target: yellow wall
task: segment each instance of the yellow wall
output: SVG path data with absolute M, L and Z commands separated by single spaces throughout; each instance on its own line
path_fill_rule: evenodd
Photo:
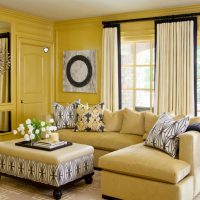
M 71 102 L 77 99 L 81 99 L 82 102 L 87 102 L 90 104 L 95 104 L 100 101 L 100 88 L 101 66 L 101 50 L 102 52 L 101 46 L 102 30 L 101 23 L 96 22 L 88 23 L 68 24 L 60 27 L 56 27 L 56 64 L 56 101 L 62 103 Z M 76 93 L 63 92 L 63 87 L 62 83 L 63 77 L 62 71 L 63 65 L 63 50 L 86 50 L 88 49 L 93 49 L 97 50 L 97 71 L 98 89 L 96 94 Z
M 11 76 L 11 95 L 12 101 L 9 103 L 0 104 L 0 111 L 11 111 L 12 113 L 12 128 L 16 128 L 18 120 L 20 114 L 17 109 L 17 103 L 19 102 L 18 95 L 18 88 L 17 86 L 20 80 L 16 79 L 19 73 L 18 68 L 19 52 L 20 48 L 19 43 L 18 41 L 23 38 L 24 39 L 28 39 L 33 41 L 39 41 L 48 43 L 53 45 L 53 38 L 54 40 L 53 33 L 53 22 L 43 19 L 40 18 L 6 9 L 0 8 L 0 21 L 2 21 L 7 22 L 11 24 Z M 8 134 L 0 134 L 0 140 L 13 138 L 13 136 Z M 54 60 L 54 57 L 52 53 L 52 60 Z
M 102 21 L 128 19 L 149 17 L 167 15 L 187 13 L 200 12 L 200 5 L 193 6 L 156 10 L 153 10 L 140 12 L 136 12 L 106 16 L 93 18 L 72 20 L 60 21 L 55 23 L 56 47 L 56 96 L 55 101 L 62 103 L 70 102 L 76 99 L 80 98 L 83 102 L 87 102 L 90 104 L 95 104 L 100 101 L 100 97 L 101 67 L 101 58 L 102 29 Z M 97 71 L 98 86 L 98 90 L 97 94 L 68 93 L 62 91 L 62 56 L 63 50 L 82 50 L 84 49 L 97 49 L 98 52 L 97 59 L 98 60 L 97 65 L 98 70 Z M 149 35 L 153 36 L 154 30 L 152 21 L 146 21 L 142 22 L 139 22 L 136 24 L 137 28 L 133 30 L 137 32 L 137 36 L 141 32 L 145 40 L 145 34 Z M 122 24 L 122 31 L 128 29 L 128 24 Z M 140 31 L 145 30 L 146 34 Z
M 12 128 L 16 128 L 19 115 L 17 104 L 19 104 L 17 83 L 21 80 L 17 80 L 19 72 L 18 69 L 19 51 L 20 47 L 19 39 L 27 39 L 32 40 L 32 42 L 36 41 L 45 42 L 52 45 L 52 52 L 54 52 L 53 46 L 55 46 L 55 56 L 52 55 L 52 61 L 53 63 L 55 58 L 55 66 L 50 66 L 52 74 L 47 74 L 51 77 L 52 83 L 52 87 L 49 86 L 51 92 L 50 96 L 51 100 L 49 104 L 54 100 L 63 103 L 69 102 L 79 98 L 84 102 L 88 102 L 90 104 L 97 104 L 100 100 L 101 65 L 102 37 L 102 21 L 109 20 L 117 20 L 135 18 L 139 18 L 186 13 L 200 12 L 200 5 L 184 7 L 158 10 L 154 10 L 139 12 L 134 12 L 122 14 L 107 16 L 85 19 L 70 20 L 55 22 L 55 23 L 51 21 L 14 11 L 0 8 L 0 19 L 11 24 L 11 42 L 12 48 L 11 52 L 12 60 L 12 80 L 11 84 L 12 88 L 12 102 L 7 104 L 0 104 L 0 111 L 5 110 L 12 110 Z M 86 49 L 97 49 L 97 74 L 98 90 L 96 94 L 76 93 L 67 93 L 62 91 L 62 58 L 63 50 L 83 50 Z M 4 135 L 0 135 L 0 139 L 8 139 L 14 136 Z M 143 26 L 148 22 L 145 22 Z
M 0 33 L 3 33 L 10 32 L 10 28 L 0 28 Z

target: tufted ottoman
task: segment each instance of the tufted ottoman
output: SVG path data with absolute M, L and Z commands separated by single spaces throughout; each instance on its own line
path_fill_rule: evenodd
M 60 199 L 62 195 L 62 191 L 61 188 L 66 184 L 78 179 L 84 178 L 86 183 L 88 184 L 92 183 L 93 167 L 93 154 L 94 150 L 92 146 L 84 145 L 75 143 L 70 146 L 66 147 L 53 151 L 49 152 L 41 150 L 27 148 L 25 147 L 16 146 L 15 143 L 22 140 L 11 140 L 13 141 L 0 142 L 0 175 L 7 175 L 29 180 L 36 182 L 41 183 L 48 186 L 54 190 L 53 195 L 55 199 Z

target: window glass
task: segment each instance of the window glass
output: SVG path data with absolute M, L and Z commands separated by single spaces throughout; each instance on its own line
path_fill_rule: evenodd
M 139 65 L 143 65 L 150 64 L 150 42 L 146 42 L 144 43 L 136 43 L 136 64 Z
M 151 73 L 151 79 L 152 85 L 151 86 L 153 90 L 155 85 L 154 79 L 155 81 L 155 74 L 154 70 L 155 72 L 155 67 L 153 65 L 151 68 L 152 75 Z
M 136 90 L 136 107 L 146 108 L 150 108 L 150 91 Z
M 136 86 L 137 90 L 139 88 L 145 88 L 150 89 L 150 67 L 136 67 Z
M 123 65 L 131 65 L 133 62 L 133 58 L 132 56 L 133 52 L 132 45 L 128 43 L 124 44 L 123 44 L 121 48 L 121 61 Z
M 134 95 L 132 91 L 130 90 L 122 90 L 123 97 L 122 100 L 122 107 L 132 108 L 131 109 L 134 107 L 134 103 L 133 96 Z
M 152 43 L 152 64 L 155 65 L 155 50 L 154 43 Z
M 151 92 L 151 98 L 150 96 L 151 103 L 151 107 L 153 111 L 154 107 L 153 109 L 154 105 L 153 107 L 154 104 L 154 100 L 155 94 L 154 90 L 152 91 Z
M 122 75 L 122 89 L 132 89 L 134 86 L 134 76 L 135 78 L 134 73 L 134 68 L 130 67 L 124 67 L 122 70 L 121 77 Z
M 122 63 L 122 71 L 121 75 L 122 85 L 122 108 L 126 107 L 137 110 L 141 111 L 142 110 L 153 110 L 154 96 L 153 91 L 154 93 L 154 50 L 153 41 L 149 40 L 148 41 L 128 42 L 122 43 L 121 47 Z

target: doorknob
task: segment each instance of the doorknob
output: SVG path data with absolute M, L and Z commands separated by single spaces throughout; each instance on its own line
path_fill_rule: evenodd
M 22 105 L 24 102 L 22 99 L 21 101 Z

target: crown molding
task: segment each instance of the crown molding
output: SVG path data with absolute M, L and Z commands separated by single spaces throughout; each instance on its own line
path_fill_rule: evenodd
M 172 7 L 160 9 L 146 10 L 134 12 L 123 13 L 110 15 L 95 17 L 88 18 L 74 19 L 70 20 L 56 21 L 55 24 L 55 28 L 60 28 L 64 25 L 78 24 L 83 23 L 88 23 L 92 24 L 97 23 L 104 21 L 117 20 L 131 19 L 159 16 L 167 15 L 184 14 L 198 12 L 200 12 L 200 4 L 194 4 L 196 5 L 177 7 Z
M 54 21 L 43 18 L 42 17 L 34 16 L 30 14 L 23 12 L 21 12 L 14 10 L 3 7 L 0 7 L 0 16 L 1 14 L 4 18 L 8 18 L 9 20 L 10 21 L 17 20 L 15 19 L 19 20 L 23 20 L 23 21 L 25 20 L 37 23 L 41 23 L 47 25 L 47 24 L 49 25 L 53 25 L 54 23 Z

